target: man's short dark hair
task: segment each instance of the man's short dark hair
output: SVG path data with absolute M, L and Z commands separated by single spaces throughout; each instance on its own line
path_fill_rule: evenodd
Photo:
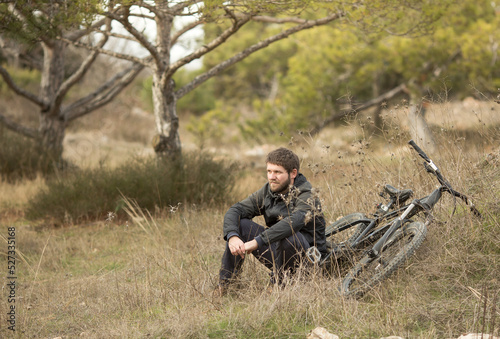
M 300 168 L 300 162 L 298 157 L 295 153 L 290 150 L 282 147 L 272 151 L 268 154 L 266 159 L 266 163 L 270 163 L 276 165 L 282 166 L 288 173 L 292 173 L 293 169 L 297 169 L 297 173 Z

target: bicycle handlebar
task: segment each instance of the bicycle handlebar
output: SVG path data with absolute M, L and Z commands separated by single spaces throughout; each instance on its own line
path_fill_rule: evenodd
M 441 175 L 440 172 L 436 165 L 433 162 L 413 140 L 410 140 L 409 143 L 426 162 L 430 169 L 435 172 L 438 176 L 438 179 Z
M 427 170 L 431 169 L 436 176 L 439 182 L 445 187 L 448 192 L 454 196 L 462 199 L 469 207 L 472 212 L 477 216 L 481 216 L 480 212 L 479 212 L 468 198 L 463 194 L 459 192 L 454 190 L 449 182 L 443 177 L 441 173 L 437 167 L 433 162 L 417 144 L 412 140 L 410 140 L 409 143 L 420 156 L 425 160 L 427 164 L 424 164 Z
M 410 140 L 409 143 L 415 150 L 427 163 L 431 163 L 432 161 L 430 159 L 416 143 L 412 140 Z

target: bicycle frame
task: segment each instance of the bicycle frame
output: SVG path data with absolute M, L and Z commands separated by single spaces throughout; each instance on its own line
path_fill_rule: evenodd
M 392 198 L 388 205 L 389 208 L 383 209 L 384 213 L 373 218 L 360 219 L 346 224 L 340 227 L 330 234 L 332 235 L 343 231 L 359 224 L 364 223 L 368 225 L 354 241 L 350 245 L 351 248 L 360 248 L 362 243 L 374 238 L 379 239 L 366 252 L 371 259 L 377 258 L 387 242 L 393 234 L 407 222 L 410 218 L 423 211 L 429 213 L 440 199 L 443 192 L 449 192 L 452 196 L 461 198 L 470 208 L 475 215 L 480 216 L 479 212 L 468 198 L 463 194 L 454 190 L 449 183 L 442 175 L 440 171 L 430 158 L 410 139 L 410 144 L 425 161 L 424 166 L 429 173 L 433 174 L 441 185 L 430 194 L 423 198 L 413 200 L 411 203 L 395 209 L 390 210 L 394 205 L 396 198 Z M 338 246 L 331 251 L 337 256 L 345 249 L 342 246 Z M 383 220 L 393 220 L 382 227 L 378 227 Z M 426 220 L 425 227 L 429 224 L 430 220 Z M 331 256 L 329 255 L 322 261 L 324 262 Z M 384 233 L 381 237 L 377 237 L 380 233 Z
M 373 218 L 364 217 L 364 213 L 353 213 L 342 218 L 328 227 L 328 236 L 341 232 L 353 226 L 358 225 L 354 233 L 344 241 L 334 245 L 330 252 L 319 264 L 325 264 L 324 269 L 332 269 L 332 258 L 343 263 L 347 258 L 352 266 L 343 277 L 339 289 L 341 295 L 346 296 L 360 297 L 392 274 L 406 262 L 407 258 L 413 255 L 425 239 L 427 227 L 432 220 L 431 212 L 442 196 L 443 191 L 450 193 L 454 198 L 458 197 L 464 201 L 476 216 L 480 216 L 479 212 L 465 195 L 455 191 L 441 173 L 437 167 L 419 147 L 411 139 L 409 143 L 425 161 L 424 166 L 427 171 L 437 178 L 441 186 L 423 198 L 415 199 L 403 206 L 412 194 L 412 190 L 399 190 L 389 185 L 385 185 L 381 195 L 389 194 L 389 201 L 386 205 L 380 204 Z M 420 214 L 427 219 L 424 221 L 411 219 Z M 338 265 L 340 274 L 341 266 Z

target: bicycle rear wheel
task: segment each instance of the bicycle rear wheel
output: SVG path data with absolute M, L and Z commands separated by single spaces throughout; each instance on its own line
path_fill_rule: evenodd
M 359 298 L 393 273 L 404 264 L 407 259 L 411 256 L 422 243 L 424 241 L 427 230 L 426 226 L 421 222 L 415 221 L 400 228 L 388 239 L 379 256 L 375 258 L 370 258 L 367 254 L 352 268 L 343 280 L 340 288 L 342 295 L 346 296 Z
M 355 249 L 351 247 L 353 243 L 366 228 L 369 224 L 367 221 L 360 221 L 367 218 L 363 213 L 352 213 L 339 219 L 327 227 L 325 231 L 327 240 L 327 248 L 330 254 L 323 260 L 323 267 L 330 275 L 340 277 L 344 275 L 348 270 L 352 268 L 359 259 L 362 254 L 362 249 Z M 359 221 L 359 222 L 348 227 L 348 225 L 356 222 Z

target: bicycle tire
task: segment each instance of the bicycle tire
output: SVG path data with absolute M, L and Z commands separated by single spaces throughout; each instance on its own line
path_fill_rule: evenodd
M 353 213 L 345 216 L 337 220 L 330 225 L 326 227 L 325 232 L 326 238 L 328 238 L 339 229 L 350 223 L 367 218 L 363 213 L 356 212 L 358 213 Z M 365 230 L 369 223 L 362 223 L 357 224 L 355 229 L 344 242 L 349 245 Z M 342 234 L 342 232 L 339 233 Z
M 425 238 L 427 230 L 426 226 L 420 221 L 415 221 L 400 228 L 392 235 L 384 246 L 379 257 L 373 259 L 366 255 L 352 268 L 343 280 L 340 289 L 341 294 L 348 297 L 360 298 L 361 297 L 381 282 L 386 279 L 405 263 L 407 259 L 413 255 L 417 248 L 421 245 Z

